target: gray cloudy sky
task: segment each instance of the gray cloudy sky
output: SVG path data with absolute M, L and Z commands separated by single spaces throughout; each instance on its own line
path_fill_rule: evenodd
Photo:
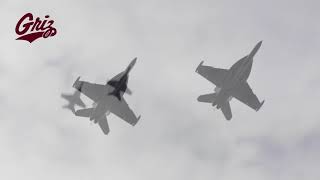
M 76 179 L 149 180 L 180 179 L 225 180 L 256 179 L 315 180 L 319 179 L 320 128 L 318 102 L 320 95 L 319 51 L 320 47 L 319 1 L 276 0 L 264 1 L 252 0 L 232 1 L 158 0 L 118 1 L 104 0 L 82 1 L 0 0 L 0 99 L 0 179 L 12 180 L 19 179 Z M 130 77 L 129 86 L 135 93 L 126 99 L 134 111 L 143 116 L 134 128 L 112 115 L 108 117 L 111 130 L 110 135 L 104 136 L 100 129 L 84 118 L 75 117 L 61 107 L 66 102 L 59 97 L 61 92 L 73 92 L 71 85 L 79 74 L 83 80 L 102 83 L 125 68 L 134 57 L 139 57 Z M 248 53 L 260 39 L 263 43 L 255 59 L 249 82 L 258 97 L 267 101 L 258 114 L 236 100 L 232 100 L 233 118 L 230 122 L 226 121 L 220 111 L 213 110 L 211 106 L 196 102 L 197 95 L 211 92 L 214 86 L 194 72 L 201 60 L 205 60 L 205 64 L 228 69 L 235 61 Z M 16 41 L 15 24 L 27 11 L 42 18 L 48 14 L 54 19 L 58 34 L 51 38 L 37 40 L 31 44 L 25 41 Z M 91 100 L 83 98 L 90 106 Z

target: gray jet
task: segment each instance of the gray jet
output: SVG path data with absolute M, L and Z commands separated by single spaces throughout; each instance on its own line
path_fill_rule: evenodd
M 126 70 L 120 73 L 113 78 L 105 84 L 94 84 L 89 82 L 81 81 L 79 76 L 73 85 L 73 87 L 94 101 L 94 104 L 92 108 L 78 110 L 74 113 L 78 116 L 91 118 L 89 119 L 95 123 L 98 123 L 102 130 L 106 135 L 110 132 L 109 127 L 106 116 L 111 113 L 114 114 L 133 126 L 139 121 L 140 117 L 141 116 L 137 117 L 134 113 L 129 107 L 127 103 L 123 97 L 124 93 L 132 94 L 131 92 L 127 87 L 128 78 L 128 74 L 136 62 L 136 57 L 129 65 Z
M 221 109 L 226 119 L 229 120 L 232 118 L 232 114 L 230 106 L 229 101 L 234 97 L 248 106 L 257 111 L 260 109 L 264 102 L 264 101 L 260 102 L 255 94 L 254 94 L 247 81 L 251 71 L 253 60 L 253 58 L 259 49 L 263 41 L 260 41 L 249 54 L 238 61 L 232 66 L 229 70 L 225 69 L 214 68 L 209 66 L 204 66 L 202 61 L 197 68 L 196 72 L 211 82 L 216 85 L 215 93 L 207 94 L 199 96 L 198 99 L 199 102 L 212 103 L 212 106 L 216 106 L 217 109 Z
M 83 108 L 85 108 L 86 107 L 84 103 L 80 98 L 80 93 L 79 91 L 75 91 L 74 94 L 63 94 L 62 92 L 61 97 L 68 101 L 68 104 L 62 107 L 70 110 L 74 113 L 75 113 L 75 105 L 77 105 Z

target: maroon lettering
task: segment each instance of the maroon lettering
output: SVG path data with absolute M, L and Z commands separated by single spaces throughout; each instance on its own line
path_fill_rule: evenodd
M 24 15 L 18 22 L 16 26 L 16 33 L 19 35 L 21 35 L 25 33 L 29 30 L 29 28 L 33 23 L 33 22 L 29 22 L 24 24 L 23 25 L 23 30 L 20 30 L 20 25 L 21 27 L 22 22 L 28 18 L 30 20 L 28 21 L 32 21 L 33 19 L 33 15 L 30 13 L 28 13 Z
M 33 15 L 31 13 L 27 13 L 19 20 L 16 26 L 15 30 L 16 32 L 20 37 L 17 38 L 17 40 L 25 40 L 30 42 L 30 43 L 37 39 L 41 37 L 46 38 L 51 37 L 57 34 L 57 29 L 52 26 L 54 22 L 53 20 L 48 20 L 47 18 L 51 17 L 48 15 L 45 16 L 46 19 L 42 21 L 40 17 L 38 17 L 34 19 Z

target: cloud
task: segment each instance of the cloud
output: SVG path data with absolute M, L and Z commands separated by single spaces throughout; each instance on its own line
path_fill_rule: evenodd
M 0 166 L 2 179 L 190 179 L 317 179 L 317 154 L 319 147 L 316 141 L 318 128 L 317 98 L 319 97 L 318 73 L 319 26 L 316 22 L 319 15 L 318 2 L 312 1 L 206 1 L 135 1 L 53 1 L 49 2 L 33 0 L 24 2 L 12 1 L 1 1 L 0 14 L 3 19 L 0 31 L 0 112 L 2 116 L 0 122 Z M 126 97 L 133 110 L 143 117 L 134 128 L 112 115 L 108 117 L 111 131 L 109 136 L 104 136 L 98 127 L 84 118 L 75 117 L 60 107 L 65 103 L 60 97 L 60 92 L 72 92 L 71 85 L 78 75 L 90 82 L 102 83 L 124 69 L 133 57 L 138 57 L 137 63 L 130 75 L 129 86 L 134 95 Z M 232 122 L 225 121 L 222 113 L 196 101 L 197 96 L 214 90 L 214 86 L 193 72 L 202 59 L 210 66 L 228 68 L 237 60 L 246 55 L 259 40 L 265 40 L 255 59 L 249 82 L 260 99 L 266 99 L 266 103 L 260 111 L 256 113 L 234 99 L 231 103 L 234 116 Z M 31 44 L 15 40 L 14 28 L 18 19 L 28 11 L 41 18 L 48 14 L 54 19 L 58 34 L 51 38 L 38 40 Z M 89 106 L 91 101 L 84 98 Z

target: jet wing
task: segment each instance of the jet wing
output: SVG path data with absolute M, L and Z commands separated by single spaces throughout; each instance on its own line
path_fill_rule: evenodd
M 76 79 L 78 80 L 74 83 L 73 87 L 79 91 L 84 94 L 95 102 L 99 100 L 102 96 L 110 91 L 109 86 L 97 84 L 95 84 L 83 81 L 79 81 L 79 79 Z
M 130 108 L 124 98 L 120 101 L 116 98 L 112 96 L 110 96 L 110 104 L 109 108 L 110 112 L 114 114 L 125 121 L 133 126 L 137 123 L 141 116 L 137 117 L 136 116 L 132 110 Z
M 221 86 L 222 83 L 227 74 L 228 70 L 224 69 L 215 68 L 208 66 L 201 65 L 203 64 L 203 60 L 199 65 L 196 70 L 196 72 L 211 82 L 217 86 Z
M 246 82 L 247 83 L 243 83 L 236 88 L 231 91 L 230 94 L 230 95 L 234 97 L 240 101 L 253 109 L 257 111 L 259 110 L 263 103 L 263 101 L 261 104 L 257 97 L 253 92 L 248 83 Z

